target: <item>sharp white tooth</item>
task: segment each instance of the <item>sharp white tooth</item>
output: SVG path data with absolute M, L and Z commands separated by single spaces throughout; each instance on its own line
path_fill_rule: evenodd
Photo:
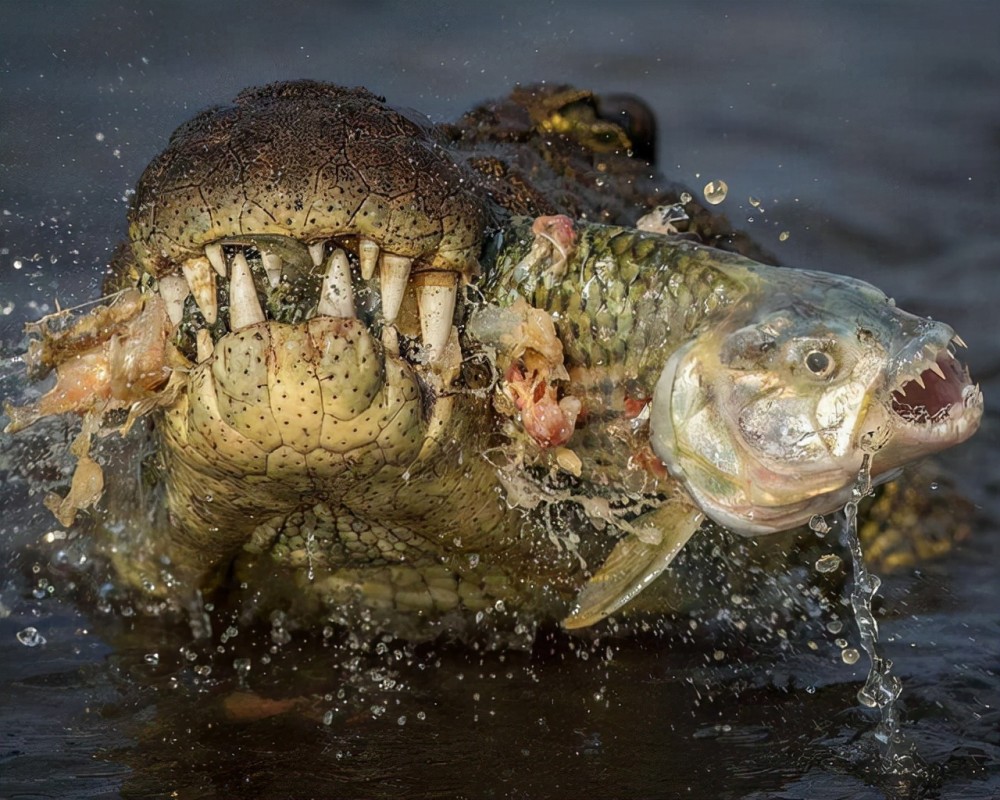
M 962 338 L 958 334 L 954 334 L 952 339 L 955 343 L 963 348 L 968 348 L 968 346 Z
M 280 256 L 262 250 L 261 253 L 262 264 L 266 273 L 269 283 L 272 288 L 276 288 L 280 282 L 282 274 L 282 262 Z
M 160 279 L 158 285 L 159 293 L 164 302 L 167 315 L 173 325 L 177 325 L 182 320 L 184 309 L 184 303 L 190 291 L 185 279 L 176 275 L 169 275 Z
M 317 267 L 321 266 L 323 262 L 325 253 L 325 241 L 319 241 L 309 245 L 308 249 L 314 266 Z
M 425 283 L 416 288 L 423 344 L 430 351 L 429 358 L 433 362 L 441 356 L 450 336 L 457 294 L 457 275 L 444 273 L 439 284 Z
M 380 258 L 380 279 L 383 316 L 387 322 L 392 323 L 396 320 L 404 295 L 412 265 L 412 259 L 395 255 L 383 253 Z
M 203 328 L 198 330 L 196 335 L 197 361 L 201 363 L 209 359 L 212 355 L 214 351 L 214 347 L 209 330 Z
M 222 245 L 217 243 L 204 246 L 205 254 L 212 266 L 220 277 L 226 277 L 226 263 Z
M 926 388 L 923 380 L 921 376 L 923 374 L 919 372 L 913 379 L 922 389 Z
M 929 368 L 943 380 L 946 380 L 946 376 L 943 370 L 936 361 L 932 361 Z
M 384 350 L 386 354 L 398 357 L 400 353 L 399 346 L 399 334 L 396 328 L 392 326 L 384 326 L 382 329 L 382 335 L 381 337 Z
M 258 298 L 250 269 L 244 255 L 240 252 L 235 255 L 232 262 L 232 272 L 230 286 L 230 329 L 236 331 L 254 324 L 265 321 L 265 317 Z
M 379 245 L 374 241 L 369 239 L 361 238 L 359 242 L 358 253 L 361 275 L 364 280 L 369 280 L 373 277 L 378 260 L 379 254 Z
M 213 326 L 216 321 L 217 315 L 216 276 L 207 258 L 194 258 L 182 263 L 182 271 L 197 304 L 208 324 Z
M 350 264 L 346 252 L 339 248 L 334 251 L 329 260 L 326 273 L 323 280 L 320 301 L 317 308 L 317 314 L 338 317 L 355 317 L 355 310 L 350 268 Z

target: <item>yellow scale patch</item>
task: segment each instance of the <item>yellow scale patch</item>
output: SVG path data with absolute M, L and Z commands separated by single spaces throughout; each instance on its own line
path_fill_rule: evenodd
M 268 351 L 268 389 L 271 411 L 283 444 L 292 452 L 302 455 L 319 447 L 321 426 L 324 408 L 320 393 L 320 382 L 317 378 L 316 353 L 308 333 L 301 326 L 270 324 L 271 346 Z M 295 461 L 289 453 L 280 456 L 280 462 L 290 464 Z M 305 460 L 301 458 L 297 460 L 304 472 Z M 279 453 L 275 452 L 269 460 L 269 473 L 271 463 Z
M 225 337 L 216 348 L 216 357 L 212 366 L 220 415 L 227 424 L 244 436 L 258 443 L 268 453 L 283 445 L 276 421 L 271 411 L 267 370 L 268 352 L 270 348 L 270 338 L 264 326 L 256 327 Z

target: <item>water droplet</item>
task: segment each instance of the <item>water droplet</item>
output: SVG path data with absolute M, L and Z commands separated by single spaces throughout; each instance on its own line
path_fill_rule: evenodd
M 404 714 L 397 719 L 397 723 L 399 726 L 403 726 L 406 724 L 407 718 Z
M 852 647 L 844 649 L 841 654 L 841 658 L 845 664 L 852 665 L 856 663 L 860 658 L 860 654 L 858 650 Z
M 679 197 L 679 202 L 682 204 L 686 204 L 692 201 L 692 195 L 687 192 L 682 192 Z
M 843 629 L 843 622 L 839 620 L 831 620 L 826 627 L 829 632 L 833 634 L 839 634 Z
M 250 673 L 252 665 L 250 658 L 238 658 L 233 660 L 233 667 L 240 676 L 244 677 Z
M 416 715 L 418 720 L 422 721 L 426 719 L 426 713 L 423 711 L 419 711 Z
M 329 727 L 332 723 L 334 714 L 332 710 L 327 710 L 322 719 L 322 724 Z
M 790 231 L 782 231 L 779 235 L 779 241 L 783 242 L 788 240 L 790 236 Z
M 863 705 L 870 708 L 876 707 L 877 703 L 876 699 L 867 689 L 867 687 L 864 687 L 858 691 L 857 696 L 858 701 Z
M 32 627 L 28 627 L 16 633 L 16 637 L 21 644 L 28 647 L 35 647 L 46 643 L 45 637 L 40 634 L 36 628 Z
M 144 654 L 144 662 L 151 666 L 155 666 L 159 664 L 159 660 L 160 658 L 158 652 L 153 652 Z
M 824 573 L 828 573 L 836 571 L 841 567 L 842 561 L 840 557 L 835 554 L 825 554 L 816 561 L 815 567 L 818 572 Z
M 725 181 L 719 180 L 714 180 L 706 184 L 703 191 L 706 201 L 713 205 L 717 205 L 723 202 L 726 198 L 728 191 L 728 186 Z
M 830 527 L 825 518 L 821 515 L 817 514 L 817 515 L 812 516 L 808 523 L 811 530 L 821 536 L 830 531 Z

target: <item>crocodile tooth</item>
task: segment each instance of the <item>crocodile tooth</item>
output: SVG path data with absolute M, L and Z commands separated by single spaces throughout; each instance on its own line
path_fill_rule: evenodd
M 412 259 L 391 254 L 383 253 L 380 258 L 380 276 L 383 318 L 391 324 L 396 320 L 403 299 L 412 265 Z
M 210 333 L 208 329 L 202 328 L 197 331 L 196 337 L 197 359 L 198 363 L 203 363 L 211 357 L 214 351 L 214 347 Z
M 314 266 L 317 267 L 321 266 L 323 262 L 325 254 L 325 241 L 318 241 L 308 246 L 309 252 Z
M 353 317 L 355 308 L 351 278 L 350 265 L 346 252 L 337 247 L 329 258 L 327 270 L 323 280 L 320 298 L 316 314 L 338 317 Z
M 425 282 L 417 286 L 416 290 L 423 344 L 430 351 L 429 359 L 434 362 L 441 354 L 447 344 L 451 331 L 457 294 L 457 276 L 452 273 L 439 273 L 440 279 L 435 276 L 434 282 Z
M 187 283 L 184 278 L 176 275 L 169 275 L 160 279 L 158 285 L 160 295 L 164 302 L 167 315 L 173 325 L 177 325 L 181 321 L 184 311 L 184 303 L 190 291 Z
M 926 388 L 924 382 L 922 378 L 922 373 L 917 373 L 912 380 L 916 382 L 922 389 Z
M 968 348 L 968 346 L 962 338 L 957 334 L 953 334 L 952 340 L 958 345 L 963 348 Z
M 936 361 L 932 361 L 929 368 L 943 380 L 946 380 L 946 376 L 943 370 Z
M 373 277 L 379 255 L 379 245 L 375 241 L 361 237 L 358 247 L 358 254 L 362 278 L 367 281 Z
M 224 253 L 221 244 L 216 243 L 205 245 L 204 252 L 213 267 L 220 277 L 226 277 L 226 262 Z
M 193 258 L 181 264 L 182 271 L 197 304 L 208 324 L 212 325 L 216 322 L 217 316 L 216 277 L 213 269 L 207 258 Z
M 230 329 L 235 331 L 266 320 L 259 301 L 250 268 L 242 252 L 238 252 L 233 258 L 230 288 Z
M 282 261 L 280 256 L 276 254 L 262 250 L 260 251 L 262 264 L 266 273 L 269 283 L 272 288 L 277 288 L 280 282 L 282 274 Z

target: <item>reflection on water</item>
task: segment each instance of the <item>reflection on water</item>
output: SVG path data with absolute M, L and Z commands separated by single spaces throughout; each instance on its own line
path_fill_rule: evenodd
M 978 508 L 972 536 L 940 558 L 886 576 L 875 608 L 884 654 L 903 683 L 904 732 L 927 767 L 924 776 L 886 775 L 878 770 L 877 711 L 856 704 L 868 664 L 846 656 L 860 644 L 845 594 L 798 602 L 816 559 L 791 565 L 777 595 L 754 600 L 733 594 L 715 611 L 668 620 L 629 636 L 577 640 L 549 631 L 529 651 L 482 652 L 469 648 L 361 640 L 333 630 L 298 630 L 280 619 L 250 625 L 223 608 L 210 611 L 211 638 L 195 639 L 184 623 L 136 616 L 116 597 L 78 539 L 63 539 L 41 499 L 67 480 L 61 453 L 73 437 L 63 422 L 0 445 L 0 731 L 0 796 L 355 797 L 532 797 L 594 796 L 764 798 L 996 797 L 1000 792 L 1000 583 L 996 579 L 1000 495 L 997 415 L 989 409 L 981 433 L 942 461 Z M 723 178 L 730 187 L 720 209 L 788 262 L 863 276 L 891 291 L 903 306 L 956 323 L 989 402 L 1000 394 L 1000 347 L 994 330 L 997 107 L 984 101 L 1000 84 L 996 11 L 973 3 L 960 16 L 943 3 L 795 7 L 761 2 L 666 14 L 657 4 L 622 9 L 598 2 L 494 12 L 444 2 L 433 11 L 351 7 L 325 25 L 329 10 L 307 2 L 295 10 L 181 3 L 134 14 L 115 3 L 1 8 L 0 43 L 7 69 L 0 118 L 4 179 L 0 184 L 0 331 L 9 360 L 23 319 L 97 295 L 102 265 L 120 236 L 127 189 L 173 127 L 198 107 L 229 98 L 246 84 L 304 75 L 368 85 L 399 103 L 454 117 L 475 100 L 504 93 L 514 80 L 561 79 L 643 95 L 661 113 L 663 168 L 696 189 Z M 10 360 L 0 364 L 0 391 L 6 397 L 25 391 Z

